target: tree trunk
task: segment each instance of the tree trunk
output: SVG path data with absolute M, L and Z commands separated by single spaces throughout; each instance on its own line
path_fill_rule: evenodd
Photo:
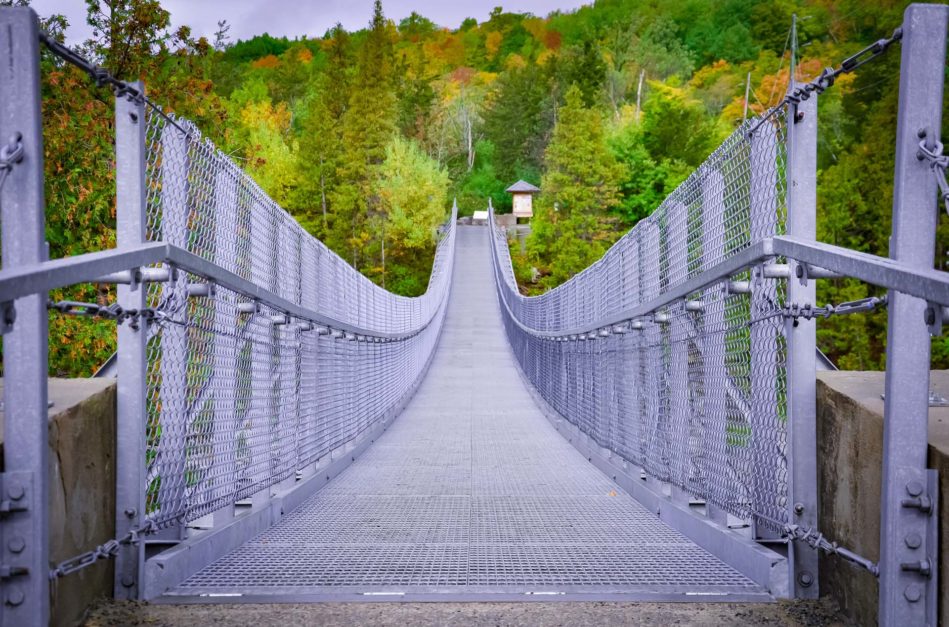
M 325 179 L 324 162 L 321 156 L 320 192 L 321 190 L 321 203 L 323 223 L 324 235 L 327 228 L 327 201 Z
M 636 119 L 638 123 L 641 117 L 641 96 L 642 88 L 645 72 L 645 70 L 641 70 L 638 83 L 637 92 L 637 96 Z
M 473 168 L 475 159 L 475 155 L 473 143 L 473 127 L 470 112 L 466 110 L 465 115 L 465 126 L 467 149 L 467 166 L 468 172 L 471 172 Z

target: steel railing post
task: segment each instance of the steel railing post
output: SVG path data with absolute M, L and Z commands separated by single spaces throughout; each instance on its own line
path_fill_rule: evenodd
M 146 346 L 148 331 L 143 318 L 137 326 L 128 322 L 118 325 L 117 379 L 116 486 L 116 535 L 120 538 L 141 525 L 146 514 L 145 487 L 146 421 Z M 116 184 L 117 246 L 140 246 L 146 239 L 145 133 L 144 103 L 121 96 L 116 98 Z M 141 599 L 144 588 L 144 544 L 122 545 L 116 557 L 115 580 L 115 596 L 119 599 Z M 125 310 L 142 310 L 146 305 L 146 288 L 143 283 L 117 286 L 118 303 Z M 141 83 L 137 85 L 144 95 Z
M 0 623 L 7 625 L 47 625 L 49 618 L 48 422 L 47 417 L 48 323 L 46 291 L 0 304 L 3 328 L 4 400 L 4 465 L 0 498 L 11 510 L 0 519 L 0 564 L 10 569 L 1 581 Z M 16 147 L 22 148 L 22 158 L 7 171 L 0 198 L 2 210 L 2 266 L 7 269 L 37 264 L 46 260 L 44 178 L 37 15 L 29 8 L 0 8 L 0 95 L 0 147 L 10 159 Z
M 818 523 L 817 500 L 816 407 L 816 319 L 786 319 L 785 326 L 787 349 L 787 396 L 789 487 L 788 520 L 804 528 L 816 529 Z M 787 108 L 787 212 L 786 231 L 788 235 L 810 240 L 816 239 L 817 166 L 817 137 L 818 123 L 817 94 L 812 94 L 810 98 Z M 818 598 L 818 554 L 802 541 L 793 541 L 789 550 L 790 590 L 793 598 Z M 797 261 L 789 260 L 791 273 L 787 283 L 786 301 L 793 305 L 816 305 L 816 284 L 814 280 L 803 282 L 796 278 Z
M 881 625 L 935 625 L 938 588 L 936 584 L 937 556 L 935 505 L 928 513 L 922 503 L 927 495 L 934 502 L 938 493 L 934 471 L 927 471 L 930 336 L 926 322 L 926 301 L 890 290 L 889 297 L 884 422 L 879 621 Z M 949 10 L 946 6 L 913 4 L 904 13 L 897 135 L 893 219 L 890 255 L 895 260 L 927 271 L 933 267 L 937 215 L 935 181 L 927 164 L 916 157 L 921 140 L 932 146 L 939 140 L 946 53 L 946 33 Z

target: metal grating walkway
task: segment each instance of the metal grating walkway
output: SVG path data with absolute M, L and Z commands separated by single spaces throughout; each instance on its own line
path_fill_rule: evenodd
M 619 490 L 554 429 L 532 399 L 517 370 L 501 324 L 493 283 L 486 227 L 459 227 L 453 291 L 443 334 L 428 376 L 402 415 L 352 466 L 270 530 L 195 575 L 165 596 L 181 600 L 202 597 L 217 600 L 262 600 L 361 598 L 365 600 L 425 599 L 598 598 L 706 600 L 719 596 L 733 600 L 770 598 L 760 587 L 691 542 Z

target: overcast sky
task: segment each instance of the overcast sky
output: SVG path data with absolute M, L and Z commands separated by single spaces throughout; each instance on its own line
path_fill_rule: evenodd
M 232 40 L 245 39 L 264 32 L 277 36 L 295 37 L 299 36 L 320 37 L 338 21 L 348 30 L 357 30 L 367 25 L 371 16 L 373 0 L 163 0 L 161 4 L 170 12 L 174 25 L 190 25 L 196 37 L 203 35 L 211 39 L 220 19 L 226 19 L 232 26 L 230 32 Z M 566 10 L 574 9 L 592 0 L 382 0 L 386 16 L 398 22 L 414 10 L 443 26 L 456 28 L 465 17 L 474 17 L 480 22 L 486 20 L 492 8 L 500 4 L 506 11 L 531 13 L 542 16 L 557 9 Z M 92 33 L 85 20 L 86 10 L 85 0 L 33 0 L 32 5 L 41 16 L 58 13 L 66 16 L 70 24 L 67 34 L 68 43 L 75 44 L 84 41 Z

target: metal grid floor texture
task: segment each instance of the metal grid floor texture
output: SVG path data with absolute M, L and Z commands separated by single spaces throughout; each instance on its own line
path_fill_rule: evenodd
M 459 227 L 453 288 L 443 334 L 428 375 L 401 416 L 351 466 L 273 528 L 189 578 L 165 598 L 225 601 L 253 598 L 298 600 L 361 596 L 369 600 L 486 598 L 557 597 L 692 600 L 745 600 L 770 598 L 761 587 L 678 533 L 618 488 L 558 433 L 535 404 L 520 377 L 502 327 L 492 279 L 487 227 Z

